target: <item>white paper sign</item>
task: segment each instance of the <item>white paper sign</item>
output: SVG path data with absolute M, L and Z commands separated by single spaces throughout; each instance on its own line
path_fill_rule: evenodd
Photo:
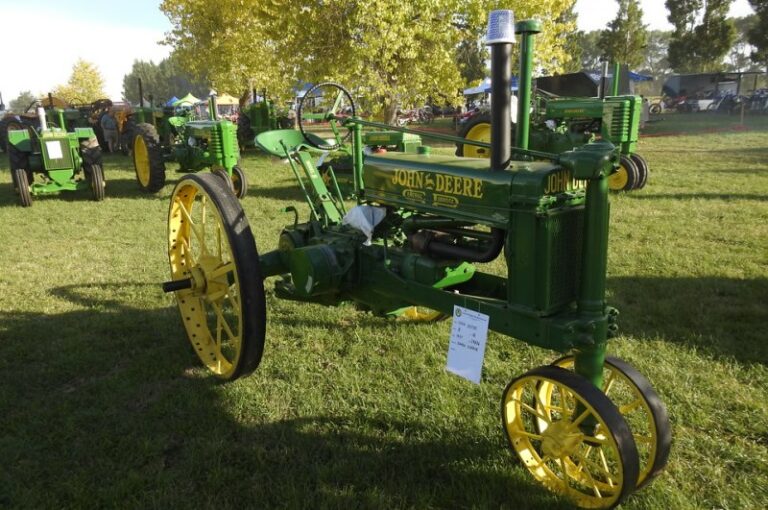
M 59 141 L 45 141 L 47 151 L 49 159 L 60 159 L 64 156 L 61 149 L 61 145 Z
M 453 319 L 446 366 L 446 370 L 477 384 L 480 382 L 490 316 L 458 306 L 454 306 Z

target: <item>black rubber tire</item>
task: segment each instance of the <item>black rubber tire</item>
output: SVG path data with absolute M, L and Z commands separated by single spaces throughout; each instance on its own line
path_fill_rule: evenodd
M 7 135 L 9 119 L 8 118 L 0 119 L 0 150 L 7 152 L 7 147 L 8 141 Z
M 132 152 L 134 137 L 133 133 L 137 123 L 135 121 L 134 117 L 130 116 L 125 122 L 121 131 L 119 134 L 119 139 L 120 149 L 123 154 L 127 156 L 131 156 Z
M 630 157 L 621 154 L 619 169 L 608 177 L 608 183 L 610 191 L 628 191 L 634 189 L 639 177 L 639 172 L 634 162 Z
M 507 416 L 507 407 L 508 395 L 515 385 L 524 378 L 542 378 L 554 381 L 566 387 L 572 392 L 588 403 L 605 423 L 614 439 L 617 446 L 624 482 L 616 500 L 608 506 L 599 508 L 612 508 L 624 501 L 636 488 L 636 483 L 639 472 L 639 461 L 637 448 L 629 426 L 617 408 L 603 392 L 599 390 L 586 379 L 572 372 L 562 368 L 550 365 L 538 367 L 523 374 L 509 383 L 503 393 L 501 404 L 502 427 L 511 449 L 516 453 L 515 446 L 515 439 L 510 436 L 507 426 L 509 420 Z
M 672 438 L 671 426 L 666 407 L 646 377 L 645 377 L 627 362 L 619 358 L 606 355 L 605 364 L 624 375 L 640 394 L 650 410 L 656 431 L 656 454 L 648 473 L 644 479 L 638 481 L 637 489 L 644 487 L 663 471 L 668 461 Z M 572 355 L 565 355 L 552 362 L 552 366 L 559 366 L 563 361 L 573 359 Z
M 16 168 L 12 170 L 13 174 L 13 181 L 17 186 L 20 203 L 24 207 L 28 207 L 32 205 L 32 199 L 29 184 L 25 185 L 21 184 L 29 179 L 25 168 Z
M 240 148 L 253 147 L 254 143 L 255 134 L 252 129 L 250 119 L 245 111 L 242 111 L 238 117 L 237 122 L 237 140 Z
M 348 130 L 347 134 L 340 138 L 333 144 L 320 144 L 307 135 L 302 120 L 302 114 L 305 99 L 312 96 L 313 93 L 322 87 L 338 88 L 342 94 L 344 94 L 351 107 L 351 116 L 356 117 L 356 107 L 351 94 L 347 89 L 340 84 L 333 82 L 322 82 L 310 88 L 300 100 L 297 111 L 297 120 L 300 131 L 309 145 L 322 150 L 327 151 L 337 150 L 340 146 L 348 141 L 352 135 L 352 131 Z
M 102 201 L 105 197 L 105 183 L 103 169 L 100 164 L 95 164 L 85 163 L 84 168 L 87 176 L 90 183 L 92 194 L 94 201 Z
M 649 107 L 649 114 L 657 115 L 662 113 L 662 108 L 660 104 L 656 103 L 655 104 L 651 104 Z
M 228 173 L 223 168 L 217 168 L 213 170 L 212 169 L 211 173 L 221 179 L 224 184 L 231 193 L 235 193 L 234 185 Z
M 22 169 L 25 171 L 27 184 L 31 185 L 33 181 L 33 174 L 28 169 L 28 154 L 19 150 L 15 146 L 8 144 L 7 150 L 11 172 L 14 193 L 19 194 L 19 187 L 16 178 L 16 173 L 12 170 L 17 169 Z
M 133 143 L 131 144 L 133 156 L 134 168 L 139 186 L 142 191 L 153 193 L 158 191 L 165 185 L 166 177 L 165 166 L 162 153 L 162 148 L 156 128 L 152 125 L 148 123 L 140 123 L 135 126 L 133 130 Z M 142 141 L 146 147 L 148 159 L 148 181 L 142 182 L 137 162 L 136 144 Z
M 647 183 L 649 176 L 649 168 L 646 160 L 641 156 L 637 154 L 633 154 L 629 156 L 635 164 L 638 170 L 638 174 L 639 178 L 637 183 L 635 185 L 634 189 L 643 189 Z
M 221 178 L 212 174 L 185 175 L 174 188 L 169 213 L 169 255 L 173 266 L 173 254 L 171 250 L 175 242 L 174 233 L 170 227 L 175 203 L 179 194 L 185 193 L 196 185 L 209 197 L 208 206 L 217 213 L 231 249 L 232 260 L 239 284 L 240 315 L 243 322 L 239 355 L 233 370 L 224 377 L 217 374 L 223 380 L 233 380 L 248 375 L 257 368 L 262 358 L 264 348 L 266 328 L 266 301 L 262 276 L 256 244 L 246 216 L 241 205 Z M 204 305 L 203 298 L 186 298 L 201 301 L 193 305 Z M 184 275 L 171 275 L 178 280 Z M 189 213 L 194 214 L 190 207 Z M 179 294 L 176 299 L 182 299 Z
M 244 172 L 241 167 L 238 165 L 234 167 L 233 166 L 231 179 L 232 183 L 233 191 L 235 195 L 238 199 L 242 199 L 247 195 L 248 187 L 248 183 L 247 178 Z

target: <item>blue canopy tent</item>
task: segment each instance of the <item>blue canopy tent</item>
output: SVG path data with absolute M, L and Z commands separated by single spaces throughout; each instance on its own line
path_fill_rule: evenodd
M 469 95 L 490 93 L 491 89 L 491 78 L 485 78 L 478 86 L 469 88 L 464 90 L 462 95 Z M 518 89 L 518 82 L 517 77 L 513 76 L 511 82 L 511 90 L 514 91 Z
M 178 100 L 180 99 L 175 96 L 172 97 L 172 98 L 168 100 L 165 104 L 165 106 L 173 106 L 176 102 L 180 101 Z

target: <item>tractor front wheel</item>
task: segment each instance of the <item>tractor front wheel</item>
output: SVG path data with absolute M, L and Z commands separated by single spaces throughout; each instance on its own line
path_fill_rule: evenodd
M 247 178 L 243 170 L 238 166 L 233 166 L 231 178 L 234 194 L 239 199 L 246 197 L 248 185 Z
M 223 180 L 214 174 L 202 174 L 184 176 L 173 191 L 168 219 L 168 247 L 172 281 L 163 286 L 168 291 L 174 291 L 186 332 L 196 354 L 207 368 L 221 379 L 232 380 L 247 375 L 257 368 L 261 360 L 264 347 L 266 320 L 265 294 L 257 249 L 247 218 L 240 204 Z
M 26 170 L 22 168 L 14 168 L 12 171 L 13 177 L 13 181 L 17 188 L 21 205 L 24 207 L 28 207 L 32 205 L 32 200 L 28 178 Z
M 636 184 L 635 189 L 640 189 L 644 188 L 647 183 L 649 175 L 649 167 L 647 161 L 641 156 L 637 154 L 632 154 L 630 157 L 637 167 L 638 169 L 639 180 Z
M 639 471 L 638 452 L 630 428 L 615 405 L 587 379 L 560 367 L 546 366 L 529 371 L 511 382 L 504 391 L 502 401 L 502 414 L 503 426 L 511 447 L 534 478 L 550 490 L 570 499 L 580 508 L 612 508 L 620 503 L 635 490 Z M 540 394 L 542 386 L 548 389 L 548 400 L 542 400 Z
M 106 187 L 102 166 L 99 164 L 87 164 L 85 167 L 85 171 L 90 183 L 92 194 L 94 201 L 102 201 L 105 197 L 105 185 Z
M 630 157 L 623 155 L 621 155 L 618 169 L 608 177 L 608 185 L 610 190 L 615 191 L 628 191 L 634 189 L 638 181 L 639 175 L 639 171 L 636 165 Z
M 133 158 L 135 171 L 140 190 L 148 192 L 158 192 L 165 184 L 165 166 L 158 134 L 154 126 L 147 123 L 136 124 L 133 130 Z

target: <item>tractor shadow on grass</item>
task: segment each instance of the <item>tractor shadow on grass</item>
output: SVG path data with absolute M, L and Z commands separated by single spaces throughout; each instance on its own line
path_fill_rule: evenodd
M 660 337 L 666 341 L 693 345 L 716 356 L 732 358 L 745 363 L 768 363 L 768 345 L 765 341 L 765 329 L 768 322 L 768 278 L 747 279 L 743 280 L 713 277 L 693 278 L 615 277 L 608 280 L 609 302 L 623 313 L 619 317 L 620 332 L 639 338 Z
M 0 413 L 3 417 L 3 430 L 0 434 L 0 457 L 4 459 L 0 477 L 0 506 L 41 508 L 114 506 L 118 502 L 134 508 L 244 508 L 387 508 L 416 507 L 467 508 L 471 507 L 570 508 L 532 480 L 512 459 L 501 430 L 489 440 L 482 431 L 445 424 L 422 422 L 414 408 L 411 419 L 397 419 L 376 408 L 376 395 L 367 396 L 372 409 L 358 412 L 347 402 L 336 416 L 320 409 L 308 416 L 300 413 L 302 406 L 282 405 L 302 398 L 306 389 L 284 384 L 281 391 L 265 372 L 225 385 L 202 370 L 185 337 L 175 308 L 163 305 L 147 308 L 145 294 L 154 294 L 153 284 L 106 283 L 95 285 L 71 285 L 52 289 L 49 294 L 77 306 L 81 309 L 55 314 L 19 311 L 0 311 L 0 387 Z M 265 410 L 252 402 L 254 396 L 272 391 L 280 399 Z M 280 412 L 299 417 L 274 420 L 268 416 Z

